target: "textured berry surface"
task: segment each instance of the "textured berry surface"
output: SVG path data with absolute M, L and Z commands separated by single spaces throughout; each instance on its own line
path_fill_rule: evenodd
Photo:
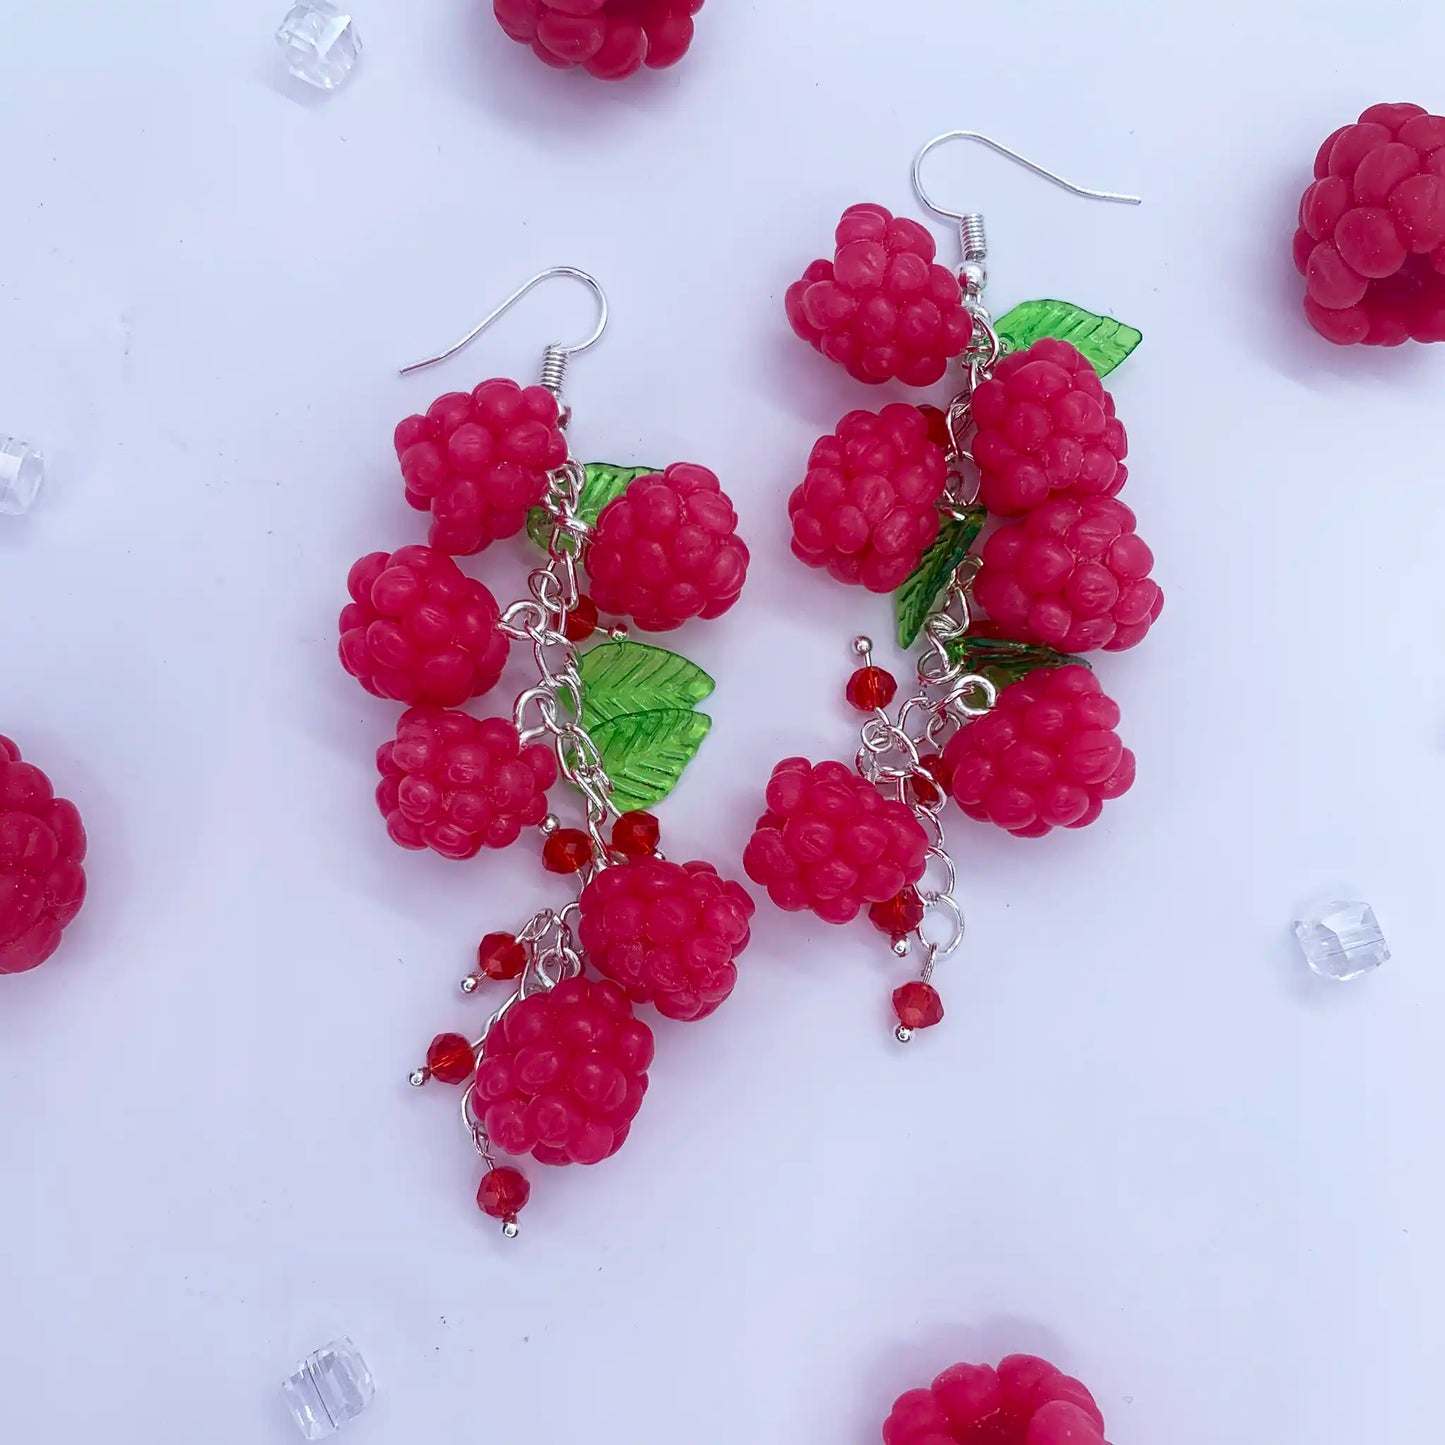
M 17 745 L 0 735 L 0 975 L 24 972 L 42 965 L 58 948 L 64 927 L 76 916 L 85 898 L 86 881 L 82 865 L 86 851 L 86 834 L 78 812 L 72 802 L 55 797 L 50 781 L 41 769 L 23 761 Z
M 1306 280 L 1305 313 L 1316 330 L 1335 344 L 1399 345 L 1407 340 L 1445 341 L 1445 117 L 1431 115 L 1415 104 L 1375 105 L 1326 140 L 1315 159 L 1315 179 L 1302 197 L 1294 248 L 1296 265 Z
M 503 30 L 514 40 L 529 45 L 541 60 L 556 68 L 581 67 L 598 79 L 621 80 L 635 73 L 644 65 L 656 69 L 672 66 L 685 55 L 693 39 L 695 15 L 702 9 L 704 0 L 494 0 L 494 13 Z
M 353 601 L 341 612 L 339 652 L 343 666 L 371 694 L 405 703 L 454 706 L 488 691 L 499 679 L 508 655 L 508 641 L 499 628 L 499 609 L 488 588 L 464 575 L 448 555 L 427 546 L 408 546 L 393 553 L 376 552 L 363 557 L 351 568 L 347 586 Z
M 997 1367 L 960 1363 L 940 1373 L 928 1387 L 909 1391 L 898 1398 L 883 1428 L 884 1445 L 1105 1445 L 1103 1416 L 1087 1387 L 1047 1362 L 1034 1356 L 1018 1355 L 1006 1357 Z
M 580 899 L 579 939 L 589 959 L 600 972 L 621 985 L 634 1003 L 652 1003 L 666 1018 L 695 1021 L 712 1013 L 731 993 L 737 978 L 736 960 L 749 943 L 749 923 L 756 906 L 740 884 L 721 878 L 710 864 L 702 862 L 677 863 L 646 857 L 602 871 L 585 888 Z
M 952 795 L 969 817 L 994 823 L 1021 837 L 1039 837 L 1056 827 L 1083 827 L 1097 818 L 1105 801 L 1121 796 L 1134 782 L 1136 759 L 1115 734 L 1121 713 L 1116 703 L 1103 694 L 1097 678 L 1085 667 L 1074 665 L 1056 668 L 1040 668 L 1002 690 L 991 712 L 961 727 L 949 742 L 944 755 L 952 774 Z
M 814 261 L 786 293 L 786 312 L 794 331 L 822 354 L 844 366 L 857 380 L 873 384 L 896 379 L 913 386 L 931 386 L 943 377 L 949 360 L 966 350 L 973 328 L 955 275 L 935 262 L 936 246 L 931 233 L 913 219 L 897 218 L 880 205 L 863 204 L 848 208 L 836 229 L 834 258 Z
M 789 758 L 776 765 L 766 790 L 766 808 L 744 852 L 744 867 L 750 879 L 766 888 L 774 904 L 788 911 L 810 909 L 827 922 L 844 924 L 868 904 L 883 902 L 919 880 L 924 870 L 927 840 L 922 828 L 905 804 L 885 798 L 878 789 L 840 762 L 826 761 L 815 766 L 802 758 Z
M 978 430 L 971 448 L 980 473 L 979 501 L 996 516 L 1019 516 L 1051 497 L 1115 496 L 1127 479 L 1125 429 L 1116 417 L 1114 403 L 1091 363 L 1069 342 L 1047 337 L 1001 360 L 990 378 L 973 392 L 973 414 Z
M 471 393 L 451 393 L 438 398 L 423 415 L 410 416 L 396 427 L 394 442 L 406 487 L 406 498 L 413 507 L 431 513 L 430 545 L 449 554 L 470 554 L 523 529 L 528 509 L 542 502 L 546 491 L 548 471 L 562 465 L 568 456 L 556 399 L 540 385 L 523 388 L 511 380 L 497 379 L 484 382 Z
M 1080 501 L 1059 499 L 1043 503 L 1019 521 L 1002 526 L 983 545 L 983 568 L 974 587 L 975 598 L 1007 637 L 1076 653 L 1099 649 L 1120 651 L 1140 643 L 1163 608 L 1163 592 L 1150 577 L 1154 555 L 1136 532 L 1133 511 L 1116 499 L 1099 497 Z
M 488 1032 L 477 1073 L 476 1098 L 485 1129 L 493 1145 L 513 1155 L 529 1154 L 545 1164 L 593 1164 L 611 1156 L 623 1145 L 645 1094 L 654 1047 L 651 1030 L 634 1016 L 625 992 L 613 982 L 579 977 L 517 1002 Z
M 692 618 L 712 619 L 727 611 L 737 599 L 747 575 L 749 550 L 736 534 L 737 514 L 712 471 L 694 464 L 674 464 L 660 475 L 640 476 L 601 510 L 586 556 L 592 598 L 601 611 L 629 616 L 645 631 L 667 631 Z
M 539 824 L 546 812 L 546 792 L 558 778 L 555 753 L 541 743 L 522 746 L 513 723 L 500 717 L 480 720 L 460 711 L 416 706 L 401 715 L 395 739 L 378 749 L 377 765 L 382 777 L 375 794 L 392 839 L 406 849 L 429 848 L 453 860 L 473 857 L 483 848 L 503 848 L 516 840 L 524 826 Z
M 944 449 L 930 437 L 928 420 L 917 407 L 894 403 L 875 413 L 859 410 L 844 417 L 833 434 L 820 439 L 813 448 L 804 481 L 791 493 L 792 552 L 809 566 L 826 569 L 836 579 L 882 593 L 894 591 L 909 576 L 937 535 L 940 523 L 938 505 L 947 484 L 948 470 Z

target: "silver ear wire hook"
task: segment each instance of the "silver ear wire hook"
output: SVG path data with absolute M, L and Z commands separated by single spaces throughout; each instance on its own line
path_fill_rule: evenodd
M 1139 196 L 1081 186 L 1050 170 L 1009 147 L 982 133 L 966 130 L 952 130 L 934 137 L 919 150 L 912 164 L 912 184 L 919 201 L 936 215 L 959 222 L 965 266 L 965 280 L 975 294 L 981 290 L 986 279 L 982 266 L 988 255 L 984 218 L 980 212 L 962 212 L 941 207 L 929 195 L 922 181 L 922 165 L 927 156 L 937 147 L 957 139 L 976 142 L 1013 161 L 1034 174 L 1076 195 L 1087 199 L 1134 205 L 1142 204 Z
M 405 375 L 444 361 L 458 353 L 496 322 L 534 288 L 547 280 L 559 277 L 575 279 L 590 288 L 598 303 L 598 318 L 594 330 L 582 341 L 569 345 L 551 344 L 546 347 L 541 370 L 541 384 L 560 399 L 565 372 L 570 358 L 589 349 L 601 338 L 607 326 L 609 311 L 607 298 L 599 282 L 588 272 L 569 266 L 555 266 L 534 275 L 489 313 L 484 319 L 447 349 L 401 368 L 400 374 Z

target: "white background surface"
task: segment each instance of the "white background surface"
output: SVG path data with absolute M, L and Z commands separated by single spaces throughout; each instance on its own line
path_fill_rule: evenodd
M 349 1331 L 373 1362 L 381 1390 L 355 1441 L 818 1443 L 874 1441 L 893 1396 L 955 1360 L 1041 1350 L 1096 1390 L 1116 1445 L 1336 1445 L 1427 1438 L 1436 1425 L 1441 1263 L 1439 843 L 1445 713 L 1438 579 L 1442 349 L 1338 353 L 1304 328 L 1288 252 L 1294 210 L 1318 141 L 1376 99 L 1441 103 L 1437 7 L 1305 0 L 1198 5 L 712 0 L 684 66 L 613 89 L 535 66 L 472 0 L 357 0 L 368 53 L 347 91 L 315 100 L 278 77 L 269 38 L 282 4 L 8 5 L 0 15 L 5 221 L 0 233 L 0 427 L 46 444 L 54 481 L 32 518 L 0 527 L 0 723 L 82 808 L 92 835 L 90 902 L 51 965 L 0 985 L 0 1441 L 280 1444 L 292 1437 L 274 1381 L 305 1351 Z M 780 298 L 854 200 L 908 208 L 907 162 L 920 141 L 950 126 L 982 127 L 1089 184 L 1142 191 L 1141 210 L 1085 205 L 968 146 L 937 159 L 937 185 L 990 215 L 995 309 L 1038 294 L 1071 298 L 1140 325 L 1147 342 L 1111 383 L 1132 441 L 1130 492 L 1170 601 L 1147 646 L 1099 663 L 1141 762 L 1138 788 L 1086 833 L 1027 843 L 958 823 L 971 944 L 942 977 L 948 1024 L 905 1053 L 885 1027 L 891 964 L 872 936 L 762 910 L 736 999 L 701 1027 L 663 1026 L 651 1096 L 628 1148 L 600 1170 L 542 1174 L 519 1246 L 506 1248 L 474 1210 L 476 1168 L 445 1093 L 408 1091 L 404 1077 L 435 1031 L 479 1016 L 453 993 L 477 936 L 560 894 L 523 854 L 462 865 L 396 851 L 373 812 L 371 755 L 397 716 L 340 673 L 333 624 L 355 556 L 423 538 L 388 449 L 392 425 L 442 391 L 532 369 L 548 335 L 587 324 L 586 298 L 559 284 L 448 368 L 400 382 L 394 367 L 450 340 L 526 274 L 559 261 L 593 267 L 612 293 L 614 327 L 573 373 L 574 445 L 599 459 L 706 462 L 738 501 L 756 564 L 741 605 L 676 642 L 718 675 L 714 735 L 663 816 L 674 854 L 736 864 L 771 763 L 791 752 L 844 755 L 852 727 L 837 702 L 853 630 L 887 634 L 884 609 L 788 559 L 784 502 L 813 439 L 853 405 L 882 403 L 789 336 Z M 1386 972 L 1343 990 L 1307 975 L 1287 930 L 1299 902 L 1337 887 L 1376 904 L 1396 955 Z M 521 585 L 520 544 L 471 564 L 501 596 Z

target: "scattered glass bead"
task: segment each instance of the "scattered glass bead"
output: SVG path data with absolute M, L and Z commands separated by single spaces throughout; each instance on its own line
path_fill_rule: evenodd
M 508 981 L 519 977 L 525 968 L 527 960 L 526 949 L 513 934 L 502 932 L 495 932 L 485 935 L 478 948 L 478 964 L 481 971 L 487 978 L 496 981 Z
M 489 1217 L 504 1221 L 515 1220 L 516 1215 L 525 1207 L 530 1196 L 530 1183 L 520 1171 L 507 1165 L 490 1169 L 482 1178 L 477 1195 L 478 1207 Z
M 543 866 L 549 871 L 560 874 L 572 874 L 580 871 L 592 862 L 594 853 L 592 841 L 586 833 L 578 829 L 562 828 L 552 833 L 543 845 L 542 856 Z
M 598 610 L 590 598 L 584 594 L 578 598 L 576 605 L 567 613 L 563 628 L 564 634 L 569 641 L 575 644 L 586 640 L 594 634 L 598 626 Z
M 296 1424 L 307 1441 L 327 1438 L 370 1406 L 375 1394 L 375 1383 L 370 1369 L 350 1339 L 342 1338 L 324 1346 L 307 1357 L 283 1383 L 282 1388 Z
M 288 70 L 295 77 L 324 91 L 335 91 L 347 80 L 362 50 L 362 44 L 352 18 L 328 0 L 300 0 L 290 10 L 276 33 Z
M 660 826 L 656 816 L 644 811 L 632 811 L 619 816 L 614 825 L 612 835 L 612 845 L 615 851 L 627 857 L 640 857 L 654 855 L 660 840 Z
M 1307 918 L 1295 922 L 1295 933 L 1309 967 L 1318 975 L 1338 981 L 1347 981 L 1379 967 L 1391 957 L 1374 911 L 1368 904 L 1357 902 L 1333 902 L 1325 905 Z
M 916 888 L 909 886 L 888 900 L 872 905 L 869 910 L 869 919 L 875 927 L 895 940 L 911 934 L 922 922 L 924 915 L 924 904 Z
M 854 672 L 847 683 L 846 693 L 847 701 L 859 711 L 870 712 L 881 707 L 887 707 L 896 695 L 898 685 L 896 680 L 887 670 L 874 666 L 867 666 Z
M 438 1036 L 432 1041 L 427 1054 L 427 1068 L 431 1076 L 446 1084 L 458 1085 L 471 1078 L 476 1068 L 474 1052 L 470 1041 L 460 1034 L 446 1033 Z
M 944 1012 L 940 996 L 930 984 L 915 980 L 901 986 L 894 991 L 892 998 L 894 1010 L 902 1029 L 909 1031 L 934 1026 L 942 1020 Z
M 35 501 L 44 480 L 45 470 L 43 457 L 39 450 L 16 438 L 0 435 L 0 514 L 19 515 L 28 512 Z

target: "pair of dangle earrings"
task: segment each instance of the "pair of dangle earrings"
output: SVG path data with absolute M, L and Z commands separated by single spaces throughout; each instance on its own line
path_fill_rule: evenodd
M 480 1029 L 437 1035 L 410 1082 L 460 1085 L 462 1121 L 484 1163 L 477 1203 L 512 1238 L 532 1187 L 519 1168 L 496 1162 L 497 1151 L 549 1165 L 598 1164 L 624 1144 L 648 1088 L 655 1040 L 644 1009 L 684 1022 L 709 1016 L 731 994 L 755 905 L 745 889 L 705 862 L 667 860 L 652 807 L 668 793 L 710 728 L 698 705 L 713 691 L 713 680 L 684 656 L 631 637 L 629 626 L 651 635 L 726 613 L 740 594 L 750 562 L 733 507 L 711 470 L 685 462 L 664 468 L 581 463 L 570 453 L 563 385 L 569 360 L 600 340 L 607 322 L 606 296 L 593 276 L 558 266 L 531 278 L 453 347 L 403 370 L 407 373 L 450 359 L 544 280 L 567 276 L 589 287 L 599 306 L 596 328 L 579 344 L 546 348 L 538 386 L 497 378 L 445 396 L 395 428 L 395 447 L 408 503 L 430 516 L 428 543 L 368 554 L 351 568 L 338 645 L 343 666 L 372 695 L 406 705 L 394 735 L 378 750 L 377 804 L 395 843 L 459 861 L 535 837 L 544 870 L 575 882 L 574 897 L 483 935 L 461 991 L 499 994 Z M 504 607 L 454 560 L 523 536 L 539 550 L 521 597 Z M 480 718 L 464 708 L 497 686 L 514 648 L 529 659 L 529 675 L 503 714 Z M 560 778 L 571 784 L 570 799 L 551 812 L 549 794 Z
M 919 644 L 915 686 L 900 700 L 897 678 L 873 662 L 871 640 L 859 635 L 845 700 L 865 715 L 853 763 L 787 758 L 772 771 L 762 813 L 744 854 L 745 869 L 779 907 L 841 925 L 863 913 L 917 969 L 893 991 L 893 1025 L 900 1042 L 943 1020 L 934 968 L 963 943 L 964 920 L 944 828 L 945 804 L 1025 839 L 1089 824 L 1135 781 L 1135 759 L 1115 732 L 1121 716 L 1083 654 L 1129 649 L 1143 640 L 1164 605 L 1150 552 L 1119 494 L 1128 478 L 1126 433 L 1102 381 L 1142 340 L 1138 330 L 1071 304 L 1048 299 L 1024 303 L 995 320 L 985 303 L 987 244 L 983 215 L 941 207 L 923 184 L 923 164 L 938 146 L 962 139 L 983 145 L 1081 197 L 1136 205 L 1139 198 L 1078 186 L 983 134 L 954 130 L 929 141 L 915 157 L 911 181 L 928 211 L 956 223 L 963 257 L 957 272 L 937 263 L 934 238 L 921 224 L 873 204 L 853 205 L 838 223 L 833 256 L 813 262 L 786 295 L 786 314 L 796 334 L 861 382 L 931 387 L 956 368 L 951 397 L 943 408 L 898 403 L 849 413 L 814 448 L 788 504 L 795 557 L 841 582 L 893 596 L 897 641 L 904 650 Z

